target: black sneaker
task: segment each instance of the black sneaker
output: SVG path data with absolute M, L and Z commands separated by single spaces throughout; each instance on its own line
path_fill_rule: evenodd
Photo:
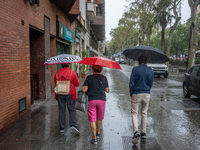
M 72 125 L 71 128 L 71 130 L 77 134 L 80 134 L 80 132 L 77 127 L 78 126 Z
M 97 139 L 98 138 L 100 137 L 100 133 L 97 132 L 96 135 Z
M 146 139 L 146 133 L 140 133 L 142 139 Z
M 139 140 L 140 135 L 138 131 L 137 130 L 134 134 L 132 143 L 135 144 L 139 143 L 138 142 L 138 138 Z
M 97 144 L 97 139 L 92 139 L 91 142 L 93 144 Z
M 64 133 L 64 128 L 60 128 L 60 133 Z

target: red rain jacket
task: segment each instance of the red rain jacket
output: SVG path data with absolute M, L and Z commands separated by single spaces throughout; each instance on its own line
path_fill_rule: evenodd
M 71 88 L 69 92 L 70 95 L 72 95 L 72 99 L 76 100 L 77 98 L 76 91 L 75 87 L 78 87 L 80 83 L 79 82 L 78 78 L 75 72 L 68 68 L 61 68 L 63 69 L 59 69 L 56 73 L 54 77 L 54 82 L 56 85 L 57 80 L 60 80 L 60 77 L 63 75 L 65 76 L 68 81 L 70 79 L 70 88 Z M 55 92 L 55 98 L 57 101 L 57 95 Z M 66 79 L 63 77 L 61 79 L 63 81 Z M 70 77 L 70 75 L 71 76 L 71 80 Z M 71 74 L 72 71 L 72 76 Z

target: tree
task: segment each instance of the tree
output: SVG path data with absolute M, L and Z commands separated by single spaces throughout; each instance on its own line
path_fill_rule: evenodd
M 186 54 L 188 50 L 189 38 L 189 25 L 190 27 L 189 23 L 187 23 L 183 24 L 179 23 L 176 28 L 173 34 L 171 42 L 171 46 L 170 55 L 176 55 L 176 57 L 180 54 Z M 165 31 L 167 32 L 165 33 L 169 34 L 169 30 L 171 29 L 169 29 Z
M 159 0 L 159 1 L 156 7 L 154 7 L 154 11 L 155 9 L 159 14 L 159 22 L 162 28 L 161 37 L 161 49 L 164 53 L 165 37 L 165 31 L 168 23 L 171 22 L 172 16 L 170 13 L 171 10 L 172 0 Z
M 105 47 L 105 51 L 104 55 L 106 56 L 110 56 L 111 54 L 107 47 Z
M 136 21 L 138 26 L 140 35 L 139 40 L 139 45 L 144 45 L 145 36 L 147 39 L 147 45 L 150 45 L 150 37 L 152 33 L 152 28 L 154 27 L 155 23 L 154 19 L 156 15 L 155 11 L 154 10 L 155 5 L 156 1 L 157 0 L 133 0 L 135 1 L 131 3 L 131 7 L 130 10 L 131 14 L 135 14 L 133 15 L 137 17 L 135 17 L 135 21 Z
M 174 16 L 175 16 L 175 20 L 174 24 L 170 27 L 170 30 L 168 40 L 167 50 L 166 54 L 169 58 L 170 57 L 171 43 L 173 33 L 175 29 L 178 24 L 179 20 L 180 22 L 181 17 L 179 17 L 177 11 L 177 7 L 179 4 L 181 0 L 174 0 L 173 3 L 173 7 L 172 5 Z
M 198 36 L 197 27 L 197 17 L 196 19 L 197 8 L 200 3 L 200 0 L 188 0 L 189 5 L 191 10 L 191 17 L 190 32 L 190 38 L 189 42 L 188 55 L 188 68 L 189 68 L 193 65 L 195 64 L 195 56 L 197 48 L 197 34 Z

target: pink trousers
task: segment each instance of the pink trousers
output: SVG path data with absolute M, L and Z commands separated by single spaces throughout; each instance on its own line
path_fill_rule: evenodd
M 88 102 L 88 121 L 91 122 L 96 122 L 96 118 L 98 120 L 102 120 L 104 119 L 105 107 L 106 101 L 100 100 L 92 100 Z

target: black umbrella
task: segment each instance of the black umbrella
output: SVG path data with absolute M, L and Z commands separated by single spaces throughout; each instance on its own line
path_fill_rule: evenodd
M 165 53 L 160 50 L 156 48 L 154 48 L 150 46 L 140 45 L 142 46 L 136 46 L 125 49 L 122 54 L 126 56 L 126 57 L 134 60 L 138 60 L 138 58 L 142 55 L 146 56 L 147 58 L 147 63 L 164 63 L 168 61 L 169 61 L 169 59 L 166 55 Z

